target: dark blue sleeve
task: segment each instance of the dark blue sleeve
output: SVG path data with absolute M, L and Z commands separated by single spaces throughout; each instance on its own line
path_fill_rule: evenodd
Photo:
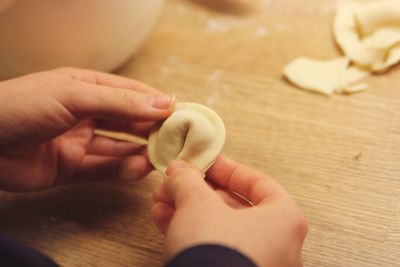
M 231 267 L 256 267 L 255 263 L 247 257 L 238 251 L 224 246 L 212 244 L 207 244 L 203 245 L 200 245 L 189 248 L 181 252 L 177 256 L 167 263 L 165 267 Z
M 53 261 L 39 252 L 12 239 L 0 235 L 0 266 L 3 267 L 59 267 Z

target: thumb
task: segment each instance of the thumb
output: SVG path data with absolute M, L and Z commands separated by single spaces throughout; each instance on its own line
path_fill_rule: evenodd
M 165 185 L 166 190 L 169 197 L 173 202 L 175 204 L 175 208 L 179 209 L 181 207 L 185 205 L 189 205 L 195 203 L 213 202 L 214 203 L 221 202 L 217 195 L 206 182 L 204 179 L 204 174 L 198 170 L 193 166 L 183 161 L 176 161 L 170 164 L 166 172 L 167 178 Z
M 79 118 L 89 117 L 96 118 L 115 120 L 141 121 L 158 120 L 164 119 L 170 115 L 174 107 L 174 100 L 173 96 L 159 93 L 146 93 L 135 91 L 131 89 L 116 88 L 100 85 L 86 83 L 78 81 L 67 93 L 62 95 L 60 102 L 72 113 Z

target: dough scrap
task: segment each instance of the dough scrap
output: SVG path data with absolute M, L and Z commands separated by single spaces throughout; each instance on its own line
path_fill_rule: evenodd
M 338 6 L 334 22 L 334 34 L 336 41 L 348 58 L 355 63 L 370 69 L 375 72 L 382 72 L 400 61 L 400 1 L 396 0 L 383 0 L 385 1 L 356 2 L 346 2 L 342 3 Z
M 194 165 L 200 170 L 204 172 L 213 164 L 217 157 L 221 153 L 225 140 L 225 127 L 223 121 L 216 112 L 205 106 L 195 103 L 177 103 L 176 108 L 172 115 L 152 130 L 148 143 L 148 152 L 150 161 L 157 171 L 162 173 L 166 172 L 169 163 L 173 160 L 178 159 L 183 160 Z
M 314 91 L 329 95 L 334 92 L 341 93 L 353 93 L 362 91 L 368 88 L 368 84 L 352 84 L 366 77 L 372 73 L 379 73 L 400 62 L 400 0 L 384 0 L 378 1 L 357 2 L 352 1 L 339 4 L 334 21 L 334 38 L 343 51 L 346 57 L 328 61 L 321 61 L 304 58 L 298 58 L 285 67 L 284 74 L 292 83 L 303 89 Z M 349 67 L 349 63 L 354 65 Z
M 294 84 L 303 89 L 313 91 L 327 95 L 330 95 L 335 92 L 351 93 L 352 92 L 361 91 L 364 87 L 350 85 L 368 76 L 369 72 L 355 66 L 349 67 L 350 60 L 344 57 L 332 60 L 324 61 L 310 59 L 308 58 L 300 57 L 288 64 L 283 71 L 285 76 Z

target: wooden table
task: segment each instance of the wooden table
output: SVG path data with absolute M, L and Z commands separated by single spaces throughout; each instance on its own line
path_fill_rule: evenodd
M 332 39 L 331 27 L 336 1 L 328 0 L 251 0 L 225 0 L 225 10 L 217 0 L 169 0 L 157 27 L 139 54 L 117 72 L 122 75 L 142 80 L 168 92 L 176 94 L 180 100 L 198 102 L 211 106 L 223 117 L 227 128 L 227 142 L 223 153 L 273 176 L 285 187 L 298 202 L 310 222 L 310 231 L 304 247 L 305 266 L 400 266 L 400 70 L 396 67 L 386 74 L 367 79 L 369 91 L 349 96 L 337 95 L 329 97 L 308 93 L 294 88 L 281 78 L 281 69 L 296 56 L 308 56 L 321 59 L 334 58 L 341 54 Z M 0 230 L 44 251 L 64 266 L 162 266 L 162 237 L 150 222 L 148 213 L 151 202 L 151 191 L 160 181 L 160 176 L 153 174 L 144 181 L 126 186 L 116 185 L 77 185 L 42 193 L 23 195 L 0 193 Z

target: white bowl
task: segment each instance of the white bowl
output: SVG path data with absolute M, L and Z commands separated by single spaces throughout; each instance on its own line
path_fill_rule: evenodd
M 64 66 L 71 66 L 89 68 L 104 71 L 113 70 L 129 58 L 141 45 L 153 27 L 160 13 L 164 0 L 48 0 L 0 0 L 0 77 L 10 77 L 41 70 Z

